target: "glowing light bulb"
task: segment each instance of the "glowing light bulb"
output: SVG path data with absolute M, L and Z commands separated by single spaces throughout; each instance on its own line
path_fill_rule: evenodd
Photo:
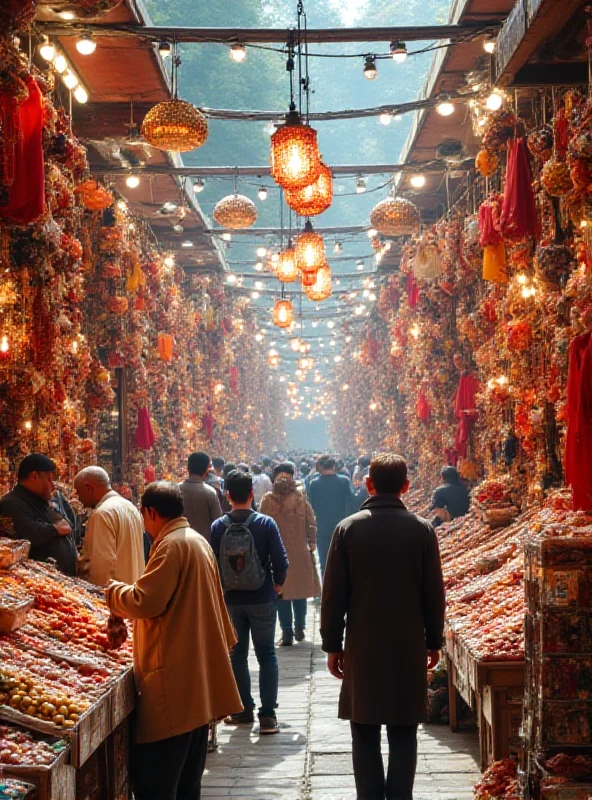
M 230 56 L 233 61 L 239 63 L 245 61 L 247 54 L 246 49 L 244 45 L 240 43 L 236 43 L 231 46 L 230 51 Z
M 367 80 L 373 80 L 377 78 L 378 72 L 376 64 L 375 57 L 371 55 L 365 57 L 365 61 L 363 70 L 364 76 Z
M 125 181 L 127 187 L 132 189 L 137 188 L 140 184 L 140 180 L 139 176 L 135 175 L 128 175 Z
M 89 96 L 86 90 L 82 86 L 78 85 L 75 89 L 73 94 L 75 98 L 80 104 L 84 104 L 88 102 Z
M 58 14 L 63 20 L 67 21 L 71 21 L 75 19 L 76 15 L 73 11 L 69 10 L 63 10 L 58 12 Z
M 66 87 L 71 90 L 75 89 L 79 82 L 77 77 L 71 70 L 68 70 L 62 75 L 62 79 Z
M 258 196 L 261 201 L 263 201 L 267 199 L 268 195 L 268 191 L 266 187 L 265 186 L 261 186 L 258 192 Z
M 232 240 L 232 236 L 231 233 L 226 232 L 222 234 L 221 237 L 223 241 L 229 242 Z
M 32 422 L 28 420 L 24 423 L 25 430 L 31 430 L 32 428 Z
M 484 51 L 489 54 L 493 54 L 496 49 L 496 39 L 492 37 L 489 37 L 484 40 L 483 47 Z
M 10 349 L 8 338 L 6 335 L 3 335 L 0 341 L 0 352 L 4 353 L 8 353 Z
M 80 39 L 76 42 L 76 48 L 78 52 L 82 55 L 90 55 L 94 53 L 97 47 L 97 44 L 90 34 Z
M 168 269 L 174 268 L 175 264 L 174 256 L 170 255 L 165 257 L 163 262 L 165 267 L 170 268 Z
M 527 276 L 524 274 L 519 274 L 517 277 L 517 281 L 519 285 L 525 285 L 527 282 Z
M 436 106 L 436 110 L 439 115 L 445 117 L 451 116 L 455 112 L 455 105 L 448 100 L 444 100 Z
M 255 300 L 260 298 L 260 293 L 257 291 L 253 291 L 251 294 L 251 298 Z M 286 317 L 282 320 L 282 316 L 280 313 L 280 320 L 286 322 L 285 321 L 287 320 L 287 317 Z
M 372 238 L 371 239 L 377 236 L 378 231 L 376 229 L 372 228 L 370 228 L 369 230 L 368 228 L 367 234 L 368 238 Z
M 335 322 L 332 320 L 331 320 L 327 322 L 327 326 L 329 329 L 333 329 L 335 326 Z
M 231 284 L 236 284 L 237 280 L 237 276 L 234 274 L 230 274 L 227 278 L 227 283 L 233 285 Z
M 364 193 L 366 190 L 366 183 L 364 178 L 360 175 L 357 179 L 356 186 L 356 193 L 359 194 Z
M 65 72 L 68 66 L 67 62 L 65 58 L 62 54 L 57 54 L 53 61 L 53 65 L 56 71 L 61 74 Z
M 264 247 L 258 247 L 256 251 L 257 256 L 260 258 L 264 258 L 267 254 L 267 249 Z
M 392 120 L 392 115 L 388 113 L 383 113 L 379 115 L 379 120 L 382 125 L 387 126 L 391 124 Z
M 47 39 L 39 46 L 39 53 L 44 60 L 48 62 L 52 62 L 55 58 L 56 52 L 55 46 Z
M 199 178 L 193 183 L 193 190 L 195 194 L 200 193 L 204 190 L 205 186 L 203 179 Z
M 499 91 L 495 90 L 489 95 L 486 101 L 486 107 L 491 111 L 495 111 L 499 110 L 502 106 L 503 102 L 503 97 Z
M 424 175 L 418 174 L 420 175 L 413 175 L 410 179 L 410 183 L 413 188 L 419 189 L 424 187 L 426 183 L 426 179 Z
M 412 337 L 416 339 L 419 338 L 420 332 L 420 330 L 419 325 L 415 324 L 410 327 L 409 332 Z

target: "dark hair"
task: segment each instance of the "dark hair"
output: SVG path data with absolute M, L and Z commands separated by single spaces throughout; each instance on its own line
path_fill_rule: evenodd
M 369 475 L 375 489 L 378 494 L 392 494 L 396 495 L 400 494 L 407 480 L 407 464 L 405 460 L 402 456 L 391 453 L 384 453 L 375 457 L 370 464 Z
M 341 471 L 345 468 L 345 464 L 343 460 L 342 459 L 338 459 L 336 463 L 336 467 L 337 471 Z
M 253 490 L 253 483 L 251 475 L 235 469 L 226 476 L 225 485 L 225 489 L 233 502 L 242 504 L 247 502 Z
M 19 481 L 25 480 L 34 472 L 56 473 L 57 469 L 55 462 L 45 455 L 36 453 L 32 453 L 23 458 L 19 465 L 17 477 Z
M 177 483 L 162 480 L 151 483 L 147 486 L 141 498 L 141 508 L 152 508 L 160 517 L 167 519 L 174 519 L 183 515 L 184 511 L 184 506 L 183 495 Z
M 188 458 L 188 472 L 192 475 L 202 476 L 209 469 L 210 461 L 209 455 L 203 452 L 193 452 Z
M 273 473 L 273 479 L 274 483 L 279 474 L 285 473 L 290 474 L 293 478 L 295 473 L 295 468 L 293 462 L 282 462 L 275 466 Z
M 223 473 L 225 479 L 231 472 L 238 470 L 235 464 L 231 463 L 225 463 L 225 464 L 223 468 Z
M 272 459 L 266 456 L 264 457 L 262 457 L 261 462 L 264 467 L 267 467 L 271 465 L 272 463 Z
M 367 468 L 370 464 L 371 463 L 371 459 L 367 456 L 363 456 L 358 459 L 358 466 L 363 469 Z
M 448 484 L 458 485 L 460 482 L 460 476 L 458 471 L 455 467 L 451 466 L 445 466 L 441 471 L 441 477 L 444 482 Z
M 249 465 L 243 462 L 238 463 L 238 469 L 243 472 L 245 473 L 249 473 Z
M 219 457 L 216 457 L 212 458 L 212 464 L 214 468 L 218 470 L 222 470 L 224 468 L 225 462 L 224 458 Z
M 324 455 L 319 459 L 318 464 L 319 469 L 329 470 L 333 470 L 336 468 L 336 464 L 335 460 L 332 456 L 328 455 Z
M 261 475 L 262 473 L 262 468 L 261 466 L 257 464 L 252 464 L 251 469 L 252 474 L 257 475 Z
M 303 477 L 307 477 L 310 473 L 311 471 L 311 467 L 306 463 L 302 463 L 299 469 L 300 473 Z

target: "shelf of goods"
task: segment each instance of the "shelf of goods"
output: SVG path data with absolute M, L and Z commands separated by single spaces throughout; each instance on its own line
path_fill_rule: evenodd
M 482 767 L 519 753 L 525 678 L 524 632 L 525 597 L 524 593 L 525 543 L 532 531 L 558 525 L 570 530 L 592 520 L 569 510 L 570 498 L 566 492 L 553 492 L 543 506 L 530 509 L 511 521 L 510 505 L 502 500 L 503 514 L 490 513 L 496 509 L 488 505 L 487 493 L 491 486 L 479 491 L 479 508 L 475 507 L 466 518 L 438 529 L 447 594 L 446 650 L 449 680 L 450 724 L 454 730 L 458 724 L 457 692 L 476 713 L 479 726 Z M 499 504 L 497 487 L 491 494 Z M 499 527 L 501 517 L 505 517 L 505 527 Z
M 0 767 L 6 762 L 13 775 L 22 774 L 35 783 L 40 800 L 68 800 L 75 798 L 127 797 L 127 762 L 114 770 L 113 764 L 126 749 L 127 719 L 133 708 L 134 694 L 129 640 L 119 651 L 111 651 L 106 633 L 109 614 L 100 589 L 77 579 L 67 577 L 48 564 L 25 560 L 28 548 L 10 540 L 0 539 L 0 726 L 5 725 L 7 745 L 0 748 Z M 58 746 L 60 739 L 64 746 L 55 759 L 46 764 L 42 757 L 46 747 Z M 14 752 L 15 738 L 23 738 L 21 748 Z M 118 784 L 115 794 L 112 786 L 106 790 L 105 781 Z
M 526 545 L 526 600 L 527 610 L 525 623 L 526 659 L 526 682 L 524 728 L 524 745 L 526 773 L 531 795 L 559 798 L 589 797 L 592 792 L 592 520 L 581 513 L 578 526 L 549 525 L 533 531 Z

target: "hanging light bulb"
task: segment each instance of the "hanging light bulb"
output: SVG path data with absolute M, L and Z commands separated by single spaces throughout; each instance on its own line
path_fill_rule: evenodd
M 55 46 L 51 43 L 47 37 L 45 37 L 44 42 L 40 45 L 39 49 L 39 53 L 44 60 L 48 62 L 52 62 L 55 57 L 56 53 Z
M 424 175 L 420 174 L 414 175 L 410 178 L 410 183 L 413 188 L 419 189 L 424 187 L 426 183 L 426 179 Z
M 127 187 L 132 189 L 137 188 L 140 184 L 140 177 L 136 175 L 131 174 L 126 177 L 125 182 Z
M 221 235 L 222 240 L 226 242 L 230 242 L 232 240 L 232 236 L 231 233 L 227 232 L 226 232 Z
M 405 62 L 407 58 L 408 53 L 406 45 L 403 41 L 399 40 L 395 40 L 390 43 L 390 52 L 393 59 L 396 63 L 401 64 Z
M 356 266 L 357 271 L 362 272 L 364 269 L 364 263 L 362 262 L 358 262 Z
M 174 233 L 183 233 L 184 229 L 183 225 L 179 223 L 178 223 L 173 226 Z
M 366 190 L 366 184 L 365 180 L 363 176 L 359 175 L 357 179 L 356 186 L 356 193 L 359 194 L 364 193 Z
M 267 254 L 267 248 L 262 246 L 261 246 L 257 248 L 256 253 L 259 258 L 264 258 Z
M 382 125 L 387 126 L 391 124 L 392 119 L 392 115 L 388 113 L 383 113 L 379 115 L 379 120 Z
M 159 42 L 158 49 L 159 54 L 162 58 L 166 58 L 170 57 L 172 52 L 172 48 L 170 42 L 164 40 Z
M 273 324 L 280 328 L 286 328 L 290 327 L 294 319 L 294 314 L 291 301 L 286 299 L 276 301 L 273 311 Z
M 240 43 L 234 43 L 230 48 L 230 56 L 233 61 L 239 63 L 245 61 L 247 54 L 246 49 L 244 45 Z
M 66 87 L 71 90 L 75 89 L 78 84 L 78 79 L 76 75 L 69 69 L 63 74 L 62 79 Z
M 80 104 L 84 104 L 88 101 L 89 97 L 88 93 L 82 86 L 78 85 L 74 90 L 73 94 L 75 98 Z
M 367 55 L 365 58 L 364 68 L 363 69 L 364 77 L 368 80 L 373 80 L 377 77 L 378 73 L 376 62 L 374 55 Z
M 200 178 L 198 178 L 193 184 L 193 192 L 196 194 L 200 193 L 204 190 L 205 186 L 205 182 Z
M 335 242 L 334 247 L 333 249 L 335 254 L 338 255 L 343 251 L 343 247 L 341 243 L 341 242 L 336 241 L 338 242 Z
M 488 97 L 486 101 L 486 106 L 488 110 L 493 111 L 498 111 L 502 107 L 503 101 L 503 95 L 495 88 L 492 93 Z
M 76 44 L 76 48 L 78 52 L 82 55 L 90 55 L 94 53 L 97 47 L 97 44 L 90 33 L 87 33 L 81 38 L 77 40 Z
M 487 54 L 492 54 L 496 51 L 496 37 L 490 36 L 485 38 L 483 44 L 483 48 Z
M 65 58 L 62 54 L 57 54 L 53 61 L 53 65 L 56 71 L 60 74 L 64 73 L 68 67 L 67 62 Z
M 443 95 L 440 101 L 436 107 L 436 111 L 440 116 L 447 117 L 452 115 L 455 111 L 455 107 L 447 95 Z
M 265 201 L 267 199 L 268 195 L 268 191 L 266 187 L 265 186 L 261 186 L 258 192 L 258 196 L 261 201 Z
M 3 335 L 0 341 L 0 353 L 6 354 L 10 351 L 10 347 L 7 335 Z
M 72 10 L 66 9 L 65 10 L 59 11 L 58 14 L 63 20 L 67 21 L 71 21 L 75 19 L 76 15 Z

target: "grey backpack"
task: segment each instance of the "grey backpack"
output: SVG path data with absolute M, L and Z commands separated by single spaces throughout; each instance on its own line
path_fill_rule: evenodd
M 253 513 L 243 522 L 236 522 L 228 515 L 223 516 L 223 522 L 226 528 L 221 539 L 219 555 L 219 563 L 222 585 L 225 591 L 255 591 L 261 588 L 265 581 L 267 574 L 261 563 L 256 547 L 254 539 L 249 527 L 257 515 Z

